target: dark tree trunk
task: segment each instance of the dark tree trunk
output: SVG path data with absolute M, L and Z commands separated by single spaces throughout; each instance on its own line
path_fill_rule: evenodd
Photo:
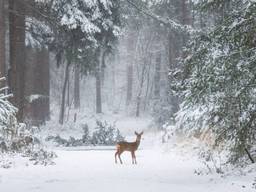
M 25 63 L 25 10 L 24 1 L 10 0 L 9 3 L 9 7 L 12 11 L 10 14 L 10 70 L 9 72 L 10 76 L 10 81 L 9 79 L 11 89 L 14 95 L 12 101 L 16 107 L 18 107 L 19 110 L 17 116 L 18 120 L 22 121 L 24 117 L 24 83 L 25 85 L 24 79 L 25 67 L 24 69 Z
M 68 108 L 70 105 L 70 77 L 68 72 L 67 81 L 67 99 L 66 100 Z
M 31 125 L 38 126 L 43 123 L 47 120 L 49 120 L 49 87 L 50 83 L 49 82 L 49 51 L 45 48 L 38 48 L 26 47 L 26 62 L 25 69 L 26 67 L 25 81 L 25 98 L 31 98 L 32 96 L 39 95 L 39 97 L 33 100 L 30 99 L 26 101 L 24 109 L 24 115 Z
M 78 63 L 75 67 L 75 71 L 74 84 L 74 105 L 75 109 L 81 108 L 80 107 L 80 66 Z
M 42 48 L 37 50 L 37 62 L 36 67 L 34 73 L 36 74 L 35 79 L 36 80 L 34 84 L 34 93 L 38 94 L 42 96 L 38 101 L 38 106 L 34 109 L 37 111 L 36 116 L 37 114 L 36 118 L 40 124 L 45 122 L 45 121 L 49 119 L 49 115 L 50 111 L 49 107 L 49 93 L 50 87 L 49 78 L 50 80 L 49 71 L 49 53 L 47 49 L 46 48 Z
M 5 44 L 5 13 L 6 15 L 5 8 L 5 0 L 0 0 L 0 77 L 2 77 L 6 75 L 5 72 L 6 74 L 5 59 L 5 51 L 6 53 Z
M 64 123 L 65 106 L 65 102 L 66 92 L 68 80 L 69 72 L 70 61 L 68 61 L 66 66 L 64 78 L 64 83 L 62 91 L 62 95 L 61 106 L 60 112 L 59 123 L 62 124 Z
M 105 78 L 105 74 L 106 62 L 105 64 L 106 60 L 105 61 L 107 54 L 107 53 L 105 50 L 102 56 L 102 61 L 100 69 L 101 67 L 101 86 L 104 87 Z
M 161 63 L 161 53 L 159 53 L 158 55 L 157 53 L 155 68 L 154 86 L 154 94 L 155 98 L 159 98 L 160 96 L 160 83 L 161 75 L 160 77 Z
M 104 58 L 104 52 L 103 48 L 100 48 L 99 50 L 100 52 L 99 57 L 99 61 L 97 66 L 96 67 L 96 74 L 95 72 L 96 80 L 96 113 L 102 113 L 102 103 L 101 86 L 101 67 L 104 61 L 103 62 Z

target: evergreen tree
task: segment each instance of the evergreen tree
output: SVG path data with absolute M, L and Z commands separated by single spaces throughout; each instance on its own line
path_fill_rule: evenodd
M 209 127 L 216 136 L 216 144 L 225 143 L 225 145 L 231 149 L 232 153 L 230 157 L 232 162 L 237 162 L 240 158 L 246 154 L 245 149 L 249 149 L 254 143 L 255 134 L 256 112 L 255 92 L 256 84 L 256 67 L 255 42 L 256 22 L 255 18 L 256 14 L 256 3 L 250 0 L 242 1 L 224 1 L 216 0 L 208 3 L 208 0 L 199 5 L 205 11 L 214 10 L 218 13 L 223 13 L 217 21 L 206 30 L 192 39 L 189 44 L 189 48 L 185 52 L 186 57 L 180 61 L 184 66 L 183 70 L 176 71 L 172 74 L 179 80 L 173 86 L 173 90 L 178 91 L 184 100 L 182 104 L 177 118 L 182 126 L 188 129 L 199 130 Z

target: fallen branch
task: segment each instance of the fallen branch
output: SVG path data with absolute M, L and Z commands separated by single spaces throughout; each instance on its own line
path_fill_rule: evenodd
M 252 163 L 256 163 L 255 162 L 248 150 L 245 148 L 245 150 L 249 158 Z

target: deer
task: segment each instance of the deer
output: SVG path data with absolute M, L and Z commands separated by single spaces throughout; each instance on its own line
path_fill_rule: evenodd
M 121 154 L 125 151 L 131 152 L 132 160 L 132 164 L 137 164 L 136 155 L 135 157 L 135 152 L 138 148 L 140 144 L 141 138 L 143 134 L 143 130 L 141 133 L 137 133 L 135 130 L 136 140 L 135 142 L 130 142 L 122 141 L 117 143 L 116 146 L 117 150 L 115 154 L 115 163 L 117 163 L 117 155 L 119 159 L 121 164 L 123 163 L 120 156 L 121 156 Z

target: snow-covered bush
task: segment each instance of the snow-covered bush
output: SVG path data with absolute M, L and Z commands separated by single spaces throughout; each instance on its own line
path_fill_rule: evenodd
M 92 136 L 90 135 L 89 128 L 87 124 L 84 124 L 80 127 L 84 130 L 83 131 L 81 138 L 78 139 L 71 136 L 67 139 L 64 138 L 59 135 L 53 136 L 49 136 L 45 139 L 48 143 L 50 141 L 59 146 L 69 147 L 74 146 L 78 146 L 99 145 L 114 145 L 116 142 L 124 140 L 124 138 L 121 134 L 119 130 L 120 129 L 115 128 L 115 126 L 107 123 L 107 122 L 96 121 L 96 126 L 93 132 L 92 131 Z
M 87 144 L 89 144 L 91 140 L 90 133 L 89 132 L 89 128 L 87 124 L 83 124 L 85 125 L 82 125 L 83 133 L 82 139 L 82 143 Z
M 34 134 L 33 130 L 24 123 L 19 123 L 16 118 L 16 114 L 18 109 L 11 104 L 7 99 L 13 95 L 0 94 L 0 153 L 6 153 L 7 156 L 13 153 L 18 153 L 24 156 L 29 157 L 34 160 L 36 165 L 38 163 L 46 165 L 47 164 L 52 164 L 52 160 L 55 156 L 54 153 L 43 150 L 40 145 L 40 141 Z M 0 166 L 4 168 L 8 168 L 12 166 L 12 162 L 8 160 L 8 156 L 6 159 L 0 160 Z M 4 80 L 0 77 L 0 81 Z M 0 90 L 4 90 L 7 88 L 3 88 Z M 37 144 L 37 148 L 35 148 L 36 146 Z
M 115 125 L 108 124 L 106 121 L 104 123 L 100 121 L 96 121 L 96 130 L 93 134 L 92 136 L 91 143 L 94 145 L 112 145 L 116 143 L 118 141 L 123 140 L 123 138 L 121 135 L 119 130 L 115 128 Z
M 53 159 L 57 157 L 56 153 L 55 153 L 51 151 L 50 152 L 43 149 L 38 149 L 40 150 L 32 151 L 27 151 L 27 153 L 25 153 L 25 156 L 29 157 L 29 160 L 34 162 L 32 163 L 35 165 L 53 165 L 55 164 L 53 160 Z

